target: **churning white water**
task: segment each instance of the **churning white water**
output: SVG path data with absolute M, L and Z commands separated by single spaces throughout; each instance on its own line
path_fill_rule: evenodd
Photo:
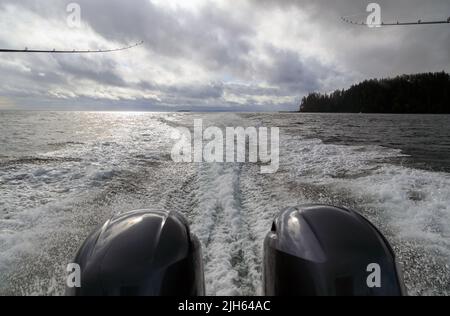
M 0 112 L 0 294 L 60 295 L 64 293 L 65 267 L 72 259 L 77 249 L 92 229 L 117 213 L 142 208 L 176 210 L 186 215 L 203 246 L 207 293 L 211 295 L 252 295 L 261 293 L 262 244 L 274 217 L 282 208 L 307 203 L 325 203 L 354 208 L 375 223 L 392 243 L 404 271 L 404 276 L 410 295 L 450 294 L 450 116 L 432 116 L 255 114 L 194 114 L 54 112 Z M 174 128 L 182 126 L 191 128 L 195 118 L 202 118 L 206 126 L 251 126 L 280 127 L 280 168 L 275 174 L 260 174 L 260 165 L 247 163 L 173 163 L 170 154 L 174 141 L 169 137 Z

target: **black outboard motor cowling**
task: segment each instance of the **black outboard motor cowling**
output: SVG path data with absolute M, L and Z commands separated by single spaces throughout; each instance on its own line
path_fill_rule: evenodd
M 265 295 L 274 296 L 395 296 L 407 295 L 396 263 L 394 254 L 388 242 L 378 230 L 367 220 L 357 213 L 350 210 L 328 206 L 307 205 L 282 211 L 273 223 L 272 231 L 267 235 L 264 245 L 264 287 Z
M 67 295 L 86 296 L 121 296 L 126 295 L 141 296 L 204 296 L 204 279 L 200 244 L 197 238 L 191 234 L 186 219 L 176 212 L 140 210 L 126 213 L 115 217 L 107 222 L 98 230 L 89 236 L 79 251 L 74 262 L 81 267 L 81 288 L 67 289 Z

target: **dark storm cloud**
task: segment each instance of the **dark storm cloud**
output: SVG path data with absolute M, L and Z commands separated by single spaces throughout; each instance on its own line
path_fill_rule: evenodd
M 217 83 L 206 85 L 198 86 L 200 85 L 192 86 L 169 86 L 166 92 L 170 92 L 172 94 L 182 96 L 186 98 L 197 99 L 217 99 L 223 96 L 224 89 L 223 88 L 223 84 Z
M 233 83 L 225 85 L 227 91 L 236 95 L 259 96 L 268 96 L 277 97 L 288 96 L 292 94 L 287 91 L 283 91 L 282 89 L 271 87 L 262 87 L 258 85 L 246 85 L 240 84 Z
M 69 2 L 77 2 L 82 7 L 82 21 L 93 31 L 87 44 L 94 49 L 145 40 L 144 48 L 125 53 L 99 56 L 7 56 L 0 60 L 0 96 L 32 98 L 38 103 L 56 104 L 65 100 L 71 105 L 96 103 L 102 108 L 112 100 L 121 100 L 126 107 L 151 109 L 198 107 L 204 109 L 225 108 L 294 109 L 298 99 L 306 93 L 344 88 L 361 79 L 392 76 L 405 73 L 450 70 L 450 29 L 448 25 L 372 29 L 345 24 L 340 20 L 341 16 L 359 14 L 353 18 L 362 21 L 366 18 L 366 5 L 373 1 L 273 0 L 204 1 L 193 11 L 182 5 L 170 6 L 169 1 L 129 0 L 82 0 L 74 1 L 0 0 L 0 14 L 10 7 L 18 8 L 18 14 L 28 11 L 33 13 L 7 23 L 27 25 L 31 28 L 39 28 L 44 20 L 61 26 L 41 35 L 51 39 L 60 34 L 68 31 L 64 24 L 67 16 L 66 7 Z M 446 0 L 379 0 L 384 20 L 406 20 L 444 18 L 450 17 L 450 1 Z M 21 47 L 27 45 L 26 34 L 0 33 L 0 45 L 8 47 Z M 71 46 L 79 47 L 74 41 Z
M 332 69 L 326 67 L 316 60 L 312 58 L 302 58 L 296 51 L 282 50 L 271 48 L 270 51 L 272 56 L 274 56 L 274 63 L 265 68 L 266 75 L 270 83 L 275 86 L 279 87 L 292 93 L 304 93 L 313 92 L 321 89 L 321 85 L 320 80 L 329 76 L 338 74 Z
M 127 86 L 126 82 L 114 71 L 118 64 L 114 60 L 104 59 L 99 59 L 95 61 L 81 56 L 81 59 L 77 63 L 73 63 L 72 57 L 67 58 L 63 56 L 57 56 L 56 60 L 59 72 L 67 73 L 75 77 L 87 79 L 109 85 L 114 86 Z
M 197 61 L 212 69 L 246 67 L 245 59 L 251 48 L 250 39 L 254 33 L 248 21 L 240 21 L 232 17 L 234 16 L 213 5 L 204 7 L 197 13 L 184 10 L 169 10 L 163 7 L 159 7 L 146 0 L 130 0 L 125 7 L 123 0 L 80 0 L 80 4 L 83 9 L 83 17 L 93 28 L 97 32 L 108 39 L 126 42 L 144 40 L 147 48 L 163 56 L 181 57 Z
M 81 5 L 83 22 L 88 24 L 99 34 L 109 40 L 126 43 L 143 40 L 148 50 L 167 58 L 180 58 L 188 60 L 214 72 L 223 70 L 238 77 L 245 73 L 250 73 L 248 58 L 248 54 L 251 49 L 250 39 L 254 32 L 246 20 L 241 22 L 222 10 L 213 5 L 202 8 L 200 12 L 196 13 L 185 10 L 172 10 L 162 7 L 157 7 L 147 0 L 137 0 L 129 1 L 125 6 L 124 1 L 113 0 L 83 1 L 76 1 Z M 73 58 L 66 59 L 57 56 L 57 67 L 52 68 L 53 73 L 67 73 L 69 77 L 75 77 L 93 80 L 101 84 L 125 86 L 124 81 L 114 72 L 115 66 L 113 61 L 105 62 L 101 65 L 95 63 L 91 60 L 82 58 L 74 62 Z M 183 103 L 187 99 L 197 99 L 198 104 L 209 98 L 220 98 L 223 94 L 223 87 L 219 84 L 202 83 L 187 85 L 172 84 L 171 86 L 152 84 L 147 83 L 139 83 L 137 87 L 144 87 L 153 90 L 157 89 L 161 92 L 168 94 L 167 99 L 173 102 L 178 96 Z M 44 5 L 40 5 L 35 1 L 26 1 L 19 3 L 22 8 L 32 9 L 37 14 L 48 19 L 65 19 L 65 6 L 70 1 L 56 3 L 51 1 L 54 5 L 49 5 L 47 11 Z M 40 83 L 44 84 L 47 78 L 41 78 Z M 14 1 L 4 1 L 12 5 Z
M 317 0 L 251 0 L 254 6 L 289 9 L 296 8 L 303 10 L 308 14 L 311 25 L 316 36 L 321 38 L 324 48 L 334 52 L 338 63 L 360 73 L 362 78 L 373 77 L 384 77 L 407 73 L 450 70 L 450 25 L 419 26 L 407 27 L 389 27 L 377 29 L 370 29 L 366 27 L 350 25 L 343 23 L 340 18 L 349 15 L 354 22 L 365 22 L 367 17 L 366 7 L 370 3 L 375 2 L 381 5 L 382 18 L 385 22 L 428 20 L 445 20 L 450 17 L 450 0 L 381 0 L 367 1 L 355 0 L 339 1 Z

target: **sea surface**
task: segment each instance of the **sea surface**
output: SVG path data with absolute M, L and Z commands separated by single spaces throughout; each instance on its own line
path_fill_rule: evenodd
M 89 232 L 115 214 L 136 209 L 160 209 L 177 210 L 187 217 L 194 232 L 202 241 L 207 293 L 211 295 L 261 295 L 262 245 L 274 217 L 283 208 L 308 203 L 324 203 L 353 208 L 372 221 L 386 236 L 395 250 L 410 295 L 450 295 L 450 116 L 314 114 L 155 113 L 49 112 L 0 111 L 0 294 L 25 295 L 64 295 L 66 267 Z M 280 168 L 275 174 L 261 174 L 259 164 L 243 163 L 173 163 L 170 153 L 175 141 L 171 137 L 175 127 L 192 127 L 195 119 L 203 119 L 205 126 L 229 127 L 280 127 Z

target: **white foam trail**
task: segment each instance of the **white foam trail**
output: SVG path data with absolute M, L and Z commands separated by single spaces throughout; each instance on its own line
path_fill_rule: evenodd
M 238 198 L 238 194 L 236 190 L 239 186 L 239 165 L 212 164 L 214 165 L 198 165 L 198 197 L 196 215 L 193 219 L 192 231 L 196 233 L 203 245 L 205 261 L 206 285 L 209 293 L 215 295 L 240 295 L 238 270 L 232 264 L 239 259 L 233 257 L 238 255 L 240 244 L 240 237 L 242 228 L 241 211 Z
M 75 249 L 86 236 L 87 232 L 86 224 L 98 224 L 117 210 L 155 206 L 179 210 L 187 215 L 194 231 L 202 241 L 205 260 L 207 293 L 213 295 L 244 295 L 261 294 L 262 243 L 274 217 L 282 208 L 305 203 L 327 203 L 356 206 L 383 226 L 403 258 L 412 262 L 406 271 L 410 280 L 417 279 L 421 282 L 408 283 L 414 294 L 446 293 L 450 271 L 433 271 L 434 265 L 425 268 L 426 261 L 450 264 L 450 174 L 415 169 L 395 164 L 392 160 L 404 157 L 401 151 L 377 146 L 350 146 L 327 144 L 318 139 L 305 139 L 295 133 L 287 134 L 281 128 L 280 170 L 272 175 L 261 175 L 258 164 L 215 164 L 175 165 L 168 161 L 171 147 L 170 130 L 178 124 L 192 126 L 195 115 L 170 114 L 146 115 L 93 114 L 77 116 L 78 121 L 93 130 L 83 130 L 84 136 L 61 149 L 38 154 L 46 158 L 72 158 L 68 160 L 42 163 L 24 163 L 11 167 L 0 169 L 0 269 L 1 275 L 11 275 L 19 265 L 26 270 L 40 269 L 48 283 L 42 288 L 37 278 L 24 285 L 27 294 L 60 294 L 60 287 L 51 283 L 60 279 L 50 270 L 68 260 L 71 252 L 64 249 L 52 249 L 51 245 L 65 245 L 67 234 L 76 239 Z M 265 116 L 248 121 L 236 115 L 223 116 L 218 114 L 205 117 L 205 126 L 260 126 Z M 45 258 L 41 263 L 23 262 L 24 256 L 28 258 Z M 137 192 L 135 187 L 138 176 L 146 192 Z M 103 199 L 103 194 L 112 194 L 112 200 Z M 405 250 L 405 245 L 412 245 L 411 252 Z M 423 257 L 420 262 L 413 261 L 419 255 Z M 61 142 L 56 136 L 53 142 Z

